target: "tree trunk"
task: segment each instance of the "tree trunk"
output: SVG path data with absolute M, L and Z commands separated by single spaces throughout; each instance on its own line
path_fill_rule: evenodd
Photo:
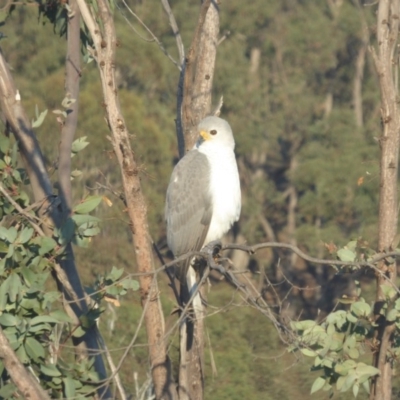
M 185 152 L 191 149 L 196 141 L 198 134 L 196 130 L 197 125 L 203 118 L 211 113 L 212 97 L 212 89 L 219 31 L 219 11 L 215 2 L 208 0 L 204 0 L 200 12 L 199 19 L 191 46 L 186 57 L 183 92 L 182 110 L 178 110 L 178 116 L 181 112 L 185 144 L 183 153 L 180 147 L 180 156 L 183 156 Z M 202 400 L 204 396 L 204 321 L 205 311 L 201 300 L 206 298 L 205 289 L 201 288 L 193 301 L 194 317 L 192 321 L 184 320 L 180 329 L 180 360 L 179 383 L 179 399 Z M 191 292 L 200 278 L 196 276 L 195 271 L 190 267 L 188 283 L 188 292 Z
M 377 30 L 378 54 L 372 48 L 372 53 L 379 78 L 381 97 L 381 116 L 383 124 L 383 132 L 379 142 L 381 150 L 380 167 L 379 235 L 379 251 L 384 252 L 392 250 L 395 237 L 397 233 L 398 215 L 398 161 L 399 147 L 400 115 L 398 103 L 398 93 L 395 75 L 398 65 L 397 59 L 394 59 L 398 38 L 400 7 L 400 0 L 379 0 Z M 374 356 L 374 365 L 379 369 L 380 373 L 373 382 L 370 399 L 377 400 L 390 400 L 392 395 L 392 381 L 393 367 L 392 363 L 388 358 L 388 353 L 393 345 L 392 337 L 395 327 L 394 323 L 387 321 L 385 317 L 379 314 L 384 304 L 393 300 L 385 296 L 384 286 L 396 281 L 396 262 L 385 259 L 379 265 L 380 272 L 377 276 L 377 291 L 375 307 L 375 318 L 378 325 L 376 338 L 378 342 L 378 349 Z
M 215 2 L 208 0 L 204 0 L 201 8 L 200 15 L 196 31 L 189 50 L 186 57 L 186 61 L 184 81 L 184 92 L 182 110 L 182 116 L 186 151 L 192 148 L 197 139 L 196 128 L 201 119 L 202 119 L 211 112 L 212 96 L 212 89 L 219 30 L 219 11 Z

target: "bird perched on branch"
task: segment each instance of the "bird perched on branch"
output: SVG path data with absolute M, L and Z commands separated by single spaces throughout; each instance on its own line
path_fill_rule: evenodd
M 241 197 L 239 176 L 234 151 L 235 143 L 231 127 L 226 120 L 213 116 L 209 116 L 202 120 L 198 126 L 199 137 L 195 145 L 179 162 L 173 170 L 167 191 L 165 213 L 167 224 L 167 239 L 168 245 L 174 256 L 178 257 L 191 251 L 198 251 L 212 241 L 221 239 L 224 235 L 239 218 L 241 207 Z M 191 260 L 189 259 L 179 265 L 177 275 L 181 283 L 185 283 L 187 273 Z

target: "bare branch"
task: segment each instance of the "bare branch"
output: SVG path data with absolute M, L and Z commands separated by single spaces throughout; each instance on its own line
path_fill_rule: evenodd
M 77 0 L 83 19 L 90 32 L 94 45 L 93 54 L 95 54 L 102 85 L 107 121 L 113 137 L 112 143 L 120 166 L 128 211 L 130 218 L 137 264 L 139 272 L 144 274 L 139 277 L 143 307 L 149 301 L 147 310 L 144 315 L 149 346 L 149 351 L 153 380 L 157 399 L 176 399 L 177 395 L 171 376 L 171 367 L 164 340 L 164 320 L 161 308 L 157 283 L 153 275 L 154 269 L 151 244 L 149 238 L 146 203 L 142 192 L 139 173 L 139 168 L 131 148 L 129 134 L 120 108 L 115 77 L 115 64 L 116 34 L 112 15 L 107 0 L 98 0 L 98 15 L 93 16 L 84 0 Z M 96 22 L 97 17 L 101 22 L 101 28 Z
M 164 9 L 168 16 L 171 28 L 175 37 L 176 42 L 178 50 L 180 65 L 182 67 L 184 63 L 185 54 L 183 42 L 180 33 L 177 23 L 169 3 L 168 0 L 161 0 L 162 6 L 163 4 Z
M 179 60 L 180 72 L 178 85 L 177 92 L 177 107 L 176 128 L 178 143 L 178 150 L 181 158 L 184 154 L 184 134 L 182 120 L 182 107 L 184 95 L 183 91 L 184 89 L 185 63 L 185 52 L 184 47 L 177 23 L 174 16 L 168 0 L 161 0 L 163 6 L 168 16 L 171 27 L 175 37 L 179 55 Z

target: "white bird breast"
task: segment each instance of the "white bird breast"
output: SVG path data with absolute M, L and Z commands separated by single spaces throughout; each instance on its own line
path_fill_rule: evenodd
M 210 190 L 212 201 L 212 217 L 208 233 L 204 243 L 206 244 L 212 241 L 221 239 L 224 234 L 230 229 L 234 222 L 239 219 L 241 208 L 241 196 L 239 175 L 235 156 L 233 149 L 222 146 L 208 147 L 203 144 L 198 150 L 206 155 L 209 161 L 211 170 Z

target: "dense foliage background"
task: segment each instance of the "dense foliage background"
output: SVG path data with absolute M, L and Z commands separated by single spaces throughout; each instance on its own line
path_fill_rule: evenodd
M 314 256 L 327 256 L 328 250 L 358 238 L 375 245 L 377 238 L 378 143 L 375 138 L 380 132 L 379 99 L 377 80 L 369 54 L 365 52 L 368 36 L 365 23 L 373 30 L 373 9 L 353 1 L 255 0 L 249 3 L 233 0 L 221 4 L 221 34 L 226 38 L 219 44 L 213 102 L 224 96 L 222 116 L 230 122 L 235 134 L 243 197 L 242 217 L 227 241 L 253 243 L 274 240 L 295 244 Z M 152 238 L 161 247 L 165 246 L 164 195 L 177 154 L 175 127 L 176 94 L 179 72 L 123 5 L 118 2 L 116 12 L 119 46 L 117 65 L 122 107 L 141 166 L 142 181 L 149 207 Z M 206 324 L 208 335 L 206 399 L 308 399 L 310 387 L 316 375 L 308 374 L 308 360 L 286 353 L 270 323 L 249 307 L 241 307 L 241 299 L 224 283 L 212 282 Z M 74 195 L 77 200 L 89 193 L 105 193 L 113 202 L 112 207 L 101 206 L 97 215 L 103 219 L 102 230 L 87 249 L 77 249 L 79 270 L 85 283 L 92 283 L 97 273 L 111 270 L 112 265 L 134 272 L 131 241 L 123 203 L 103 187 L 110 187 L 117 193 L 122 190 L 117 164 L 107 137 L 107 128 L 104 122 L 100 88 L 94 63 L 85 65 L 82 71 L 78 136 L 87 136 L 90 145 L 73 160 L 74 167 L 83 173 L 74 180 Z M 60 110 L 63 97 L 66 42 L 57 29 L 40 15 L 36 2 L 16 7 L 0 31 L 7 36 L 0 43 L 14 74 L 25 107 L 34 119 L 35 109 Z M 351 276 L 337 275 L 326 266 L 312 266 L 284 251 L 267 250 L 250 259 L 240 253 L 231 255 L 238 269 L 251 268 L 254 280 L 273 307 L 279 304 L 277 297 L 285 299 L 281 306 L 288 318 L 306 317 L 315 318 L 331 310 L 339 296 L 352 291 Z M 137 294 L 131 294 L 117 309 L 110 306 L 101 321 L 109 349 L 122 349 L 131 339 L 142 311 Z M 127 2 L 173 56 L 177 58 L 176 45 L 167 18 L 158 2 L 132 0 Z M 123 380 L 134 393 L 133 374 L 137 373 L 140 386 L 149 378 L 144 331 L 123 367 Z M 60 128 L 56 115 L 50 112 L 37 133 L 50 171 L 56 168 Z M 176 0 L 171 4 L 186 46 L 190 44 L 198 13 L 199 2 Z M 173 298 L 165 281 L 161 285 L 166 316 L 174 307 Z M 113 350 L 113 357 L 117 360 L 124 350 Z M 314 398 L 325 398 L 326 394 L 316 394 Z

